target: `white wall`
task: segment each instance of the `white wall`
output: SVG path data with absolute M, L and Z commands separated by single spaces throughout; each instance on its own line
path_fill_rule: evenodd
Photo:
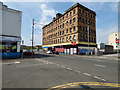
M 8 7 L 3 6 L 2 11 L 2 28 L 3 26 L 2 31 L 2 35 L 16 36 L 21 36 L 21 15 L 22 13 L 18 11 L 10 9 L 6 8 Z
M 0 1 L 0 35 L 2 32 L 2 3 Z

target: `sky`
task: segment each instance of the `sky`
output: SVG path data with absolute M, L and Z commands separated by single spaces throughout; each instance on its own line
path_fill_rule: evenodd
M 32 19 L 34 18 L 36 23 L 38 23 L 45 25 L 51 22 L 53 18 L 54 17 L 55 17 L 58 12 L 63 14 L 63 13 L 73 5 L 77 3 L 75 2 L 4 2 L 4 4 L 8 6 L 10 8 L 22 11 L 22 21 L 21 36 L 23 41 L 24 39 L 24 45 L 31 45 L 32 23 Z M 106 43 L 108 42 L 108 37 L 110 33 L 118 32 L 118 3 L 116 2 L 77 2 L 92 10 L 96 12 L 96 34 L 97 42 L 101 42 Z M 43 26 L 35 24 L 35 28 L 34 45 L 42 45 L 42 27 Z

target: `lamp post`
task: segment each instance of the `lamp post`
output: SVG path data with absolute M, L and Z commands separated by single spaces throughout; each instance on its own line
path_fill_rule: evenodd
M 88 56 L 89 54 L 89 26 L 87 27 L 88 35 Z
M 34 28 L 35 24 L 44 26 L 44 25 L 39 23 L 35 23 L 35 22 L 34 18 L 32 21 L 32 57 L 33 55 L 33 51 L 34 39 Z

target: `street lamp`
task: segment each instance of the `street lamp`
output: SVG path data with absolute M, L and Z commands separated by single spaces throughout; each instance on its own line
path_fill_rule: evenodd
M 35 22 L 34 18 L 32 21 L 32 57 L 33 55 L 33 47 L 34 41 L 33 43 L 34 39 L 34 28 L 35 24 L 44 26 L 45 25 Z
M 88 35 L 88 56 L 89 54 L 89 26 L 87 27 Z

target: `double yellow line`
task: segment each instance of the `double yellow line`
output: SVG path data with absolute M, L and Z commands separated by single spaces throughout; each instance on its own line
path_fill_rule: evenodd
M 120 84 L 116 83 L 110 83 L 96 82 L 73 82 L 75 83 L 71 83 L 60 85 L 53 87 L 52 87 L 46 90 L 59 90 L 61 88 L 65 88 L 77 86 L 84 85 L 89 85 L 98 86 L 102 86 L 115 87 L 120 87 Z

